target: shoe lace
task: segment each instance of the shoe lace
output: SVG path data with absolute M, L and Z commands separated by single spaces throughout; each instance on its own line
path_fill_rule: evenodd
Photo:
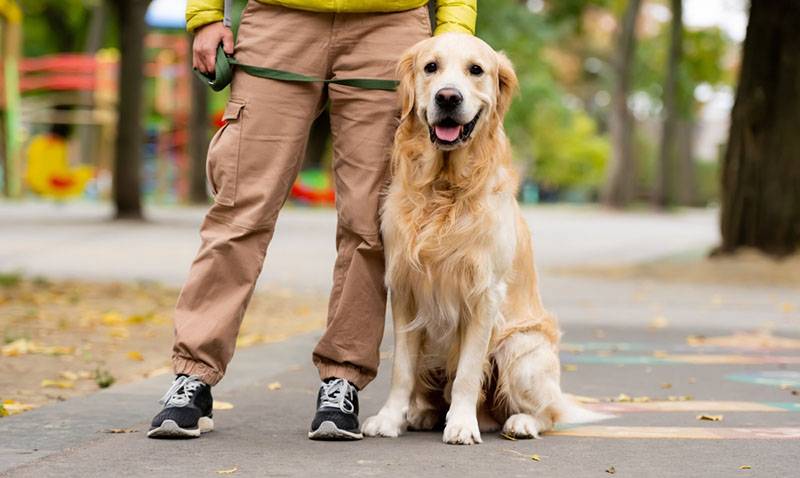
M 203 382 L 201 382 L 198 376 L 192 375 L 177 377 L 170 388 L 158 402 L 167 407 L 173 406 L 178 407 L 182 407 L 188 405 L 192 398 L 199 388 L 203 386 Z
M 347 380 L 338 378 L 327 382 L 321 382 L 322 393 L 320 403 L 320 408 L 337 408 L 346 413 L 353 413 L 355 409 L 350 397 L 352 386 Z

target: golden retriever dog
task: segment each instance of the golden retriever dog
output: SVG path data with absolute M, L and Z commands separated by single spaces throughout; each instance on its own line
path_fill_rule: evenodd
M 511 147 L 502 127 L 518 83 L 510 60 L 473 35 L 450 33 L 422 41 L 406 53 L 398 64 L 401 122 L 396 133 L 392 157 L 392 178 L 382 211 L 382 226 L 395 335 L 394 362 L 390 395 L 378 414 L 365 420 L 361 431 L 368 436 L 396 437 L 409 428 L 423 430 L 439 426 L 445 418 L 443 442 L 454 444 L 481 443 L 481 432 L 502 429 L 506 434 L 519 438 L 533 438 L 559 421 L 583 421 L 600 417 L 573 404 L 561 392 L 558 350 L 560 334 L 556 319 L 544 309 L 538 290 L 530 233 L 516 201 L 518 178 L 512 164 Z

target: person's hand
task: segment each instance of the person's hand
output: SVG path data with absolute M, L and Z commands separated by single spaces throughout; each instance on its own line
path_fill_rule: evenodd
M 219 43 L 222 43 L 224 51 L 228 54 L 233 54 L 234 48 L 233 34 L 230 28 L 224 26 L 223 22 L 219 21 L 202 26 L 195 30 L 193 45 L 193 67 L 204 73 L 211 73 L 215 71 L 216 54 Z

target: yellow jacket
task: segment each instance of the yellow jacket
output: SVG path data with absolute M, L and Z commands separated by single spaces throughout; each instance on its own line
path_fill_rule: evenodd
M 257 0 L 263 3 L 279 5 L 291 8 L 322 12 L 387 12 L 409 10 L 426 4 L 428 0 Z M 477 0 L 438 0 L 437 5 L 435 34 L 454 31 L 474 34 L 477 11 Z M 186 10 L 187 30 L 192 31 L 201 26 L 223 20 L 224 0 L 188 0 Z

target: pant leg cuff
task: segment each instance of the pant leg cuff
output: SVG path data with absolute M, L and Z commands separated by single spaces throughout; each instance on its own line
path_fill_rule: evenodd
M 363 390 L 373 379 L 375 375 L 365 374 L 360 368 L 355 366 L 335 363 L 318 362 L 317 365 L 319 372 L 320 379 L 323 380 L 330 378 L 341 378 L 347 380 L 360 390 Z
M 183 357 L 177 356 L 173 356 L 172 359 L 175 374 L 185 374 L 198 376 L 205 384 L 212 386 L 216 385 L 223 378 L 223 373 L 215 370 L 202 363 Z

